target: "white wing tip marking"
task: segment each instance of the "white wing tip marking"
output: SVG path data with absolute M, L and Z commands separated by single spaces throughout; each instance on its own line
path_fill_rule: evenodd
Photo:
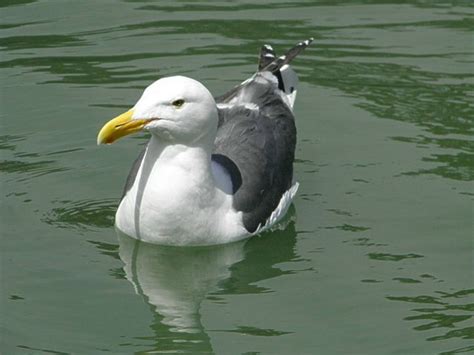
M 263 226 L 259 225 L 256 230 L 252 235 L 260 234 L 260 233 L 273 227 L 285 216 L 296 194 L 299 187 L 299 183 L 295 182 L 282 196 L 278 205 L 267 220 Z

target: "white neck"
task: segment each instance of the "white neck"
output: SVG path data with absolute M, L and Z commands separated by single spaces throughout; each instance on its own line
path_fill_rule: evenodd
M 147 147 L 142 167 L 142 176 L 149 178 L 151 171 L 154 167 L 160 167 L 160 169 L 169 169 L 176 170 L 184 175 L 192 175 L 194 182 L 200 185 L 205 185 L 209 188 L 213 187 L 214 183 L 211 171 L 211 157 L 210 148 L 205 144 L 191 146 L 180 144 L 170 144 L 164 143 L 158 138 L 152 135 Z M 167 181 L 172 185 L 176 182 L 171 181 Z
M 167 144 L 152 135 L 133 185 L 122 201 L 117 212 L 116 223 L 119 229 L 135 238 L 151 242 L 166 244 L 209 244 L 223 242 L 228 240 L 214 240 L 224 238 L 231 239 L 246 232 L 241 224 L 241 217 L 232 208 L 231 184 L 229 176 L 222 169 L 211 162 L 211 148 L 204 144 L 190 146 L 179 144 Z

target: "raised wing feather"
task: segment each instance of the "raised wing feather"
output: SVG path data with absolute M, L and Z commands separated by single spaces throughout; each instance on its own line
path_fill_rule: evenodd
M 258 72 L 255 77 L 235 90 L 218 103 L 219 113 L 219 126 L 215 143 L 215 153 L 226 156 L 236 165 L 241 176 L 241 186 L 234 192 L 234 208 L 243 212 L 244 225 L 248 231 L 252 232 L 256 230 L 259 225 L 263 224 L 277 206 L 282 196 L 290 187 L 292 182 L 294 153 L 296 138 L 296 131 L 293 115 L 287 103 L 279 93 L 276 80 Z M 231 175 L 236 173 L 231 171 Z

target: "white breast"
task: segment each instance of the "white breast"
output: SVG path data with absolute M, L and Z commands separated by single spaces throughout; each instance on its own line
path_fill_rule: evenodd
M 180 245 L 201 245 L 225 243 L 244 238 L 249 235 L 242 223 L 242 213 L 234 210 L 232 206 L 232 184 L 229 177 L 224 169 L 218 165 L 209 166 L 208 158 L 201 159 L 199 152 L 182 150 L 177 156 L 167 158 L 168 152 L 160 154 L 158 158 L 149 152 L 157 152 L 151 141 L 132 187 L 126 194 L 121 202 L 116 215 L 116 226 L 126 234 L 138 239 L 157 244 Z

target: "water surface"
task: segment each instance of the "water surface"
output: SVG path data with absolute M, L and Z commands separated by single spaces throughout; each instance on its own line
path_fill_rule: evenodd
M 244 353 L 399 354 L 468 353 L 474 351 L 474 296 L 472 255 L 473 215 L 474 145 L 472 140 L 474 109 L 473 51 L 474 9 L 470 1 L 259 1 L 85 1 L 79 2 L 11 0 L 2 2 L 0 34 L 1 108 L 1 287 L 2 353 L 135 353 L 160 352 L 236 354 Z M 208 248 L 170 248 L 147 245 L 116 234 L 112 221 L 130 165 L 147 138 L 143 136 L 129 137 L 109 147 L 96 147 L 96 133 L 105 121 L 133 105 L 143 88 L 161 76 L 185 74 L 201 81 L 217 96 L 255 72 L 258 48 L 269 42 L 279 51 L 313 35 L 315 42 L 294 64 L 301 81 L 296 104 L 298 139 L 295 173 L 301 187 L 284 229 L 235 244 Z

